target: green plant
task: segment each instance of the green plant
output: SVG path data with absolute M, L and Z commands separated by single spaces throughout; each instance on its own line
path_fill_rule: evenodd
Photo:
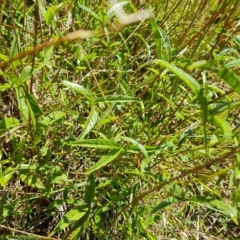
M 1 234 L 7 239 L 189 239 L 213 238 L 224 239 L 239 238 L 239 131 L 240 84 L 239 79 L 239 0 L 214 1 L 202 1 L 197 9 L 195 1 L 149 1 L 145 7 L 152 8 L 155 15 L 152 19 L 124 26 L 119 23 L 106 1 L 52 1 L 48 3 L 41 1 L 9 1 L 3 0 L 0 13 L 0 59 L 0 92 L 1 96 L 0 123 L 0 184 L 1 188 L 0 217 Z M 121 3 L 127 12 L 136 12 L 140 7 L 136 1 Z

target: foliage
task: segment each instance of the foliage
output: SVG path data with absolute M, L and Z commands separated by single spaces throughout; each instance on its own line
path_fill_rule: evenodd
M 1 0 L 0 15 L 0 141 L 1 145 L 0 156 L 0 234 L 7 239 L 204 239 L 239 239 L 240 159 L 239 145 L 240 137 L 239 111 L 240 101 L 240 53 L 239 12 L 240 2 L 236 0 L 212 1 L 145 1 L 124 1 L 120 4 L 130 14 L 142 8 L 152 9 L 154 15 L 151 19 L 127 25 L 120 25 L 107 1 L 67 0 L 37 1 Z

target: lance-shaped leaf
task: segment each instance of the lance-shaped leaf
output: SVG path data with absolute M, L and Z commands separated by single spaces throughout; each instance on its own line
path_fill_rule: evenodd
M 105 155 L 95 164 L 85 173 L 88 174 L 100 169 L 108 164 L 118 157 L 119 155 L 122 151 L 122 149 L 118 150 L 114 150 L 110 151 L 107 155 Z
M 141 168 L 141 172 L 145 172 L 143 171 L 146 170 L 146 168 L 148 165 L 151 159 L 149 158 L 148 153 L 144 146 L 142 144 L 135 140 L 127 137 L 121 137 L 121 139 L 122 139 L 133 144 L 135 146 L 142 152 L 145 157 L 146 158 L 142 161 Z
M 90 113 L 85 123 L 84 124 L 82 132 L 78 139 L 80 139 L 78 140 L 84 139 L 85 136 L 90 132 L 97 122 L 98 118 L 98 112 L 95 106 L 93 105 Z
M 68 88 L 80 93 L 81 94 L 85 97 L 91 102 L 89 103 L 93 103 L 94 101 L 94 97 L 90 91 L 82 86 L 76 83 L 74 83 L 67 81 L 63 81 L 63 85 L 67 87 L 68 87 Z
M 88 211 L 88 207 L 85 205 L 81 205 L 76 207 L 75 207 L 65 214 L 62 218 L 58 223 L 54 229 L 50 234 L 49 236 L 53 236 L 56 233 L 62 231 L 68 227 L 69 225 L 74 223 L 84 217 L 84 216 Z
M 71 142 L 66 143 L 71 146 L 77 146 L 90 148 L 103 149 L 121 149 L 121 146 L 115 142 L 110 140 L 100 139 L 90 139 L 86 140 L 79 140 Z
M 202 91 L 200 84 L 190 75 L 181 69 L 172 64 L 167 62 L 163 60 L 156 60 L 155 63 L 158 63 L 172 72 L 178 77 L 185 82 L 185 83 L 192 91 L 197 97 L 198 98 L 202 108 L 205 121 L 207 118 L 208 113 L 207 110 L 207 103 Z
M 90 174 L 89 179 L 88 177 L 87 185 L 85 189 L 85 190 L 84 198 L 85 202 L 88 204 L 89 208 L 94 200 L 95 192 L 95 179 L 93 174 Z
M 240 81 L 236 74 L 232 71 L 229 69 L 223 69 L 217 72 L 217 73 L 219 77 L 220 77 L 234 89 L 234 91 L 238 93 L 239 95 L 240 93 Z

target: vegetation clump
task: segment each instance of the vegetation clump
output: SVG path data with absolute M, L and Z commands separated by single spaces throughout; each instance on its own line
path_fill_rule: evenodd
M 169 239 L 240 239 L 239 227 L 240 195 L 240 153 L 239 149 L 240 133 L 240 70 L 240 4 L 239 0 L 209 1 L 182 0 L 156 1 L 107 1 L 91 0 L 11 1 L 1 0 L 0 9 L 0 204 L 0 235 L 5 239 Z M 117 12 L 122 7 L 126 12 L 123 19 Z

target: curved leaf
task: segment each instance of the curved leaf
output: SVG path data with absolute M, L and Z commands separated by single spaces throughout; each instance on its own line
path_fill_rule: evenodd
M 162 59 L 162 45 L 161 36 L 158 28 L 159 28 L 155 20 L 153 19 L 155 18 L 151 19 L 151 25 L 153 33 L 154 41 L 155 39 L 156 48 L 157 58 Z
M 225 64 L 224 67 L 229 68 L 235 67 L 239 67 L 240 65 L 240 59 L 236 59 L 234 60 L 233 60 Z
M 51 23 L 58 10 L 62 7 L 63 3 L 59 3 L 61 4 L 50 6 L 52 7 L 49 7 L 44 15 L 44 19 L 45 19 L 47 25 L 49 26 Z
M 86 174 L 88 174 L 100 169 L 101 168 L 105 166 L 111 162 L 118 157 L 118 156 L 122 151 L 122 149 L 118 150 L 114 150 L 110 151 L 107 155 L 103 156 L 100 160 L 87 171 Z
M 30 66 L 26 66 L 22 71 L 19 77 L 18 82 L 18 86 L 19 86 L 23 83 L 28 80 L 32 73 L 32 67 Z
M 0 134 L 4 132 L 20 125 L 20 123 L 18 119 L 14 118 L 4 118 L 4 119 L 0 121 Z
M 240 93 L 240 81 L 236 74 L 229 69 L 225 69 L 221 70 L 217 72 L 218 76 L 222 78 L 226 83 L 234 89 L 234 91 L 238 93 L 239 95 Z
M 89 139 L 87 140 L 78 140 L 73 142 L 67 143 L 68 145 L 73 146 L 78 146 L 91 148 L 102 149 L 120 149 L 121 147 L 120 145 L 115 142 L 109 140 L 97 139 Z
M 87 89 L 76 83 L 74 83 L 67 81 L 64 80 L 63 83 L 63 85 L 75 91 L 80 93 L 88 99 L 91 103 L 94 102 L 94 98 L 91 92 Z
M 57 121 L 66 115 L 66 113 L 61 111 L 53 111 L 55 112 L 51 112 L 48 116 L 44 117 L 44 118 L 41 122 L 41 123 L 46 125 L 50 125 Z
M 218 104 L 217 105 L 215 108 L 210 111 L 210 114 L 213 115 L 221 113 L 227 110 L 229 110 L 240 107 L 240 101 L 236 101 L 234 102 L 221 102 Z M 216 103 L 215 104 L 216 106 Z
M 215 116 L 213 116 L 213 119 L 216 124 L 223 130 L 225 138 L 226 137 L 231 137 L 232 135 L 232 129 L 229 123 L 225 120 L 219 117 Z
M 88 211 L 88 207 L 86 205 L 83 205 L 75 207 L 65 214 L 62 218 L 58 223 L 54 229 L 50 234 L 49 236 L 51 236 L 60 231 L 62 231 L 68 227 L 71 224 L 81 219 Z
M 236 208 L 220 200 L 215 199 L 207 196 L 199 196 L 197 197 L 192 199 L 192 201 L 196 202 L 207 203 L 211 204 L 212 206 L 216 207 L 221 210 L 227 215 L 230 216 L 235 223 L 238 224 L 238 219 L 237 221 L 238 213 L 238 212 Z
M 172 64 L 167 62 L 163 60 L 156 60 L 156 63 L 158 63 L 165 67 L 172 72 L 182 80 L 184 81 L 187 86 L 191 89 L 198 98 L 202 108 L 205 121 L 207 118 L 207 103 L 202 91 L 200 84 L 190 75 L 181 69 Z
M 89 115 L 85 123 L 84 122 L 84 126 L 81 134 L 79 138 L 77 139 L 81 140 L 82 139 L 90 132 L 97 122 L 98 118 L 98 111 L 97 111 L 95 106 L 93 106 Z
M 79 7 L 87 12 L 95 18 L 95 19 L 100 21 L 101 23 L 101 20 L 99 16 L 93 11 L 89 8 L 83 5 L 79 4 L 78 5 Z
M 154 214 L 159 211 L 162 210 L 167 207 L 173 204 L 182 200 L 181 198 L 177 197 L 170 197 L 166 199 L 156 206 L 154 207 L 150 213 L 150 214 Z
M 144 146 L 142 144 L 135 140 L 127 137 L 121 137 L 121 139 L 122 139 L 133 144 L 135 146 L 144 154 L 145 158 L 142 162 L 141 167 L 141 172 L 143 172 L 147 166 L 151 159 L 149 158 L 148 153 Z

